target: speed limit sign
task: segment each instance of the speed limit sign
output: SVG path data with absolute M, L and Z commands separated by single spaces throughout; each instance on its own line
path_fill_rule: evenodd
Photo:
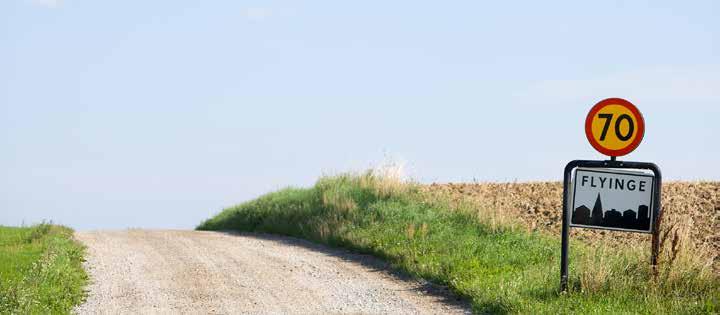
M 605 155 L 613 157 L 623 156 L 633 151 L 640 143 L 643 137 L 645 128 L 643 118 L 640 112 L 633 104 L 626 100 L 619 98 L 609 98 L 599 102 L 591 109 L 586 118 L 585 127 L 586 136 L 590 143 L 596 150 Z

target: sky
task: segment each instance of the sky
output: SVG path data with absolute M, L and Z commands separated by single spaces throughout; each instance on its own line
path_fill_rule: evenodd
M 605 97 L 624 97 L 641 110 L 647 127 L 643 143 L 623 160 L 656 162 L 669 180 L 720 180 L 720 13 L 720 1 L 468 1 L 446 2 L 402 1 L 171 1 L 5 0 L 0 3 L 0 225 L 25 225 L 48 220 L 81 230 L 133 228 L 191 228 L 224 208 L 287 186 L 310 187 L 319 175 L 361 170 L 385 163 L 403 164 L 407 175 L 418 182 L 560 181 L 565 163 L 574 159 L 605 159 L 587 142 L 582 125 L 590 108 Z

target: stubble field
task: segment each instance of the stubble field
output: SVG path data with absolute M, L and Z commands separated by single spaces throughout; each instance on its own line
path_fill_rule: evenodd
M 560 236 L 561 226 L 562 182 L 534 182 L 532 183 L 466 183 L 432 184 L 423 188 L 430 193 L 447 195 L 456 202 L 466 202 L 470 200 L 484 218 L 490 222 L 501 225 L 514 224 L 532 231 L 539 231 Z M 715 272 L 720 272 L 720 204 L 720 182 L 668 182 L 663 185 L 661 229 L 663 244 L 669 251 L 679 251 L 681 246 L 686 246 L 685 251 L 697 253 L 707 259 Z M 583 229 L 572 229 L 571 241 L 580 240 L 585 243 L 623 244 L 630 246 L 647 246 L 649 253 L 650 245 L 650 236 L 646 234 Z

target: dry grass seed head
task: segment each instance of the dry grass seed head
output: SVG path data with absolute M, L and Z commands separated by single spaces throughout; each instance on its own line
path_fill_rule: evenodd
M 607 261 L 605 247 L 603 246 L 593 247 L 592 252 L 585 255 L 584 254 L 580 265 L 584 267 L 580 272 L 580 284 L 582 292 L 597 292 L 606 286 L 608 282 L 611 278 L 612 272 Z
M 412 240 L 414 238 L 415 234 L 415 225 L 411 223 L 412 224 L 408 224 L 406 228 L 406 234 L 407 238 Z
M 420 228 L 420 233 L 421 237 L 425 238 L 427 236 L 428 232 L 428 224 L 423 222 Z

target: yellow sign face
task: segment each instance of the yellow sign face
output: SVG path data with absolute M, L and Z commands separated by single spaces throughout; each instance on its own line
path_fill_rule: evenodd
M 586 135 L 591 144 L 595 149 L 604 154 L 610 156 L 620 156 L 628 154 L 636 148 L 642 140 L 644 133 L 644 121 L 642 116 L 635 106 L 629 102 L 625 100 L 617 98 L 612 98 L 601 101 L 592 108 L 586 119 Z

